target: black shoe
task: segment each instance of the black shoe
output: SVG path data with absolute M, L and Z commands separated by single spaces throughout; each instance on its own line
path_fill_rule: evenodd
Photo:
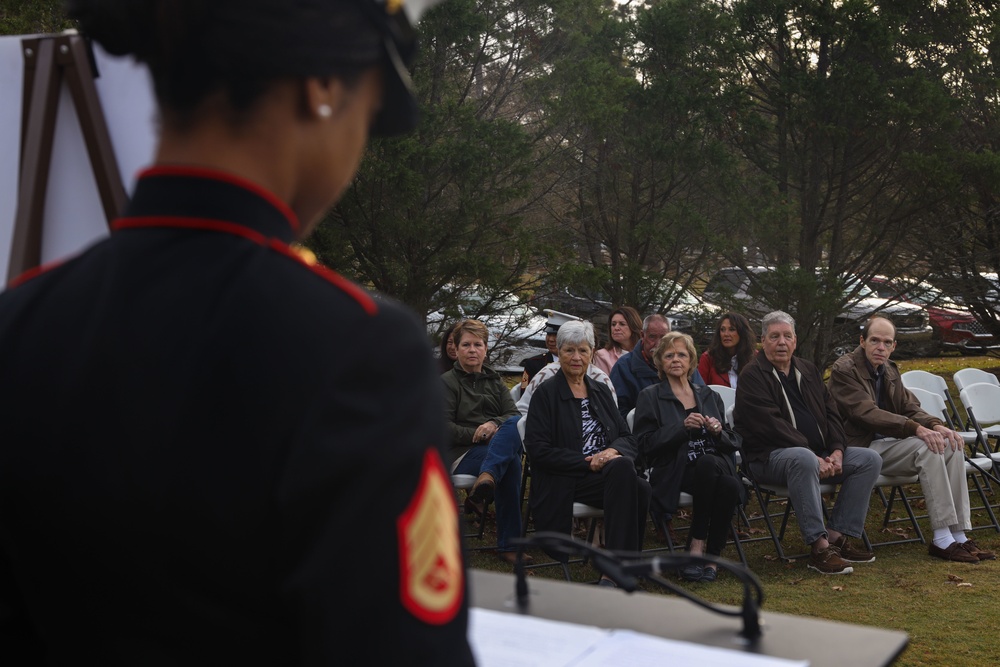
M 702 575 L 699 581 L 706 583 L 711 583 L 717 581 L 717 569 L 710 567 L 705 567 Z
M 488 473 L 481 473 L 470 492 L 469 497 L 474 503 L 479 504 L 487 505 L 493 501 L 495 494 L 495 482 L 493 476 Z
M 682 579 L 692 582 L 701 581 L 704 574 L 704 568 L 699 565 L 693 564 L 687 566 L 682 569 L 680 574 Z

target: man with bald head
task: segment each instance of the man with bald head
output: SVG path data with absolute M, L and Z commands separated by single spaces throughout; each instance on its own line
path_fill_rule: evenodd
M 835 361 L 828 386 L 844 421 L 848 444 L 872 449 L 882 456 L 882 473 L 888 476 L 918 476 L 923 490 L 934 537 L 928 548 L 931 556 L 951 561 L 970 563 L 994 559 L 994 553 L 982 549 L 964 534 L 971 526 L 963 437 L 943 424 L 942 420 L 923 411 L 914 395 L 904 387 L 897 366 L 889 358 L 896 345 L 894 324 L 886 316 L 876 315 L 869 319 L 862 331 L 859 348 Z

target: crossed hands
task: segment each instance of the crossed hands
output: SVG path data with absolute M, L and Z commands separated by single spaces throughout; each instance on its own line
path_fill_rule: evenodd
M 608 448 L 593 455 L 585 457 L 585 460 L 590 463 L 590 468 L 594 473 L 599 471 L 612 460 L 621 456 L 621 455 L 615 448 Z
M 959 451 L 964 448 L 964 441 L 959 434 L 943 425 L 939 424 L 932 429 L 928 429 L 922 426 L 917 429 L 916 436 L 923 440 L 931 451 L 939 454 L 943 454 L 950 447 L 952 451 Z
M 817 457 L 819 460 L 819 478 L 824 479 L 836 476 L 842 474 L 843 470 L 842 466 L 843 460 L 843 451 L 839 450 L 835 450 L 832 454 L 826 457 Z
M 683 424 L 689 430 L 695 430 L 700 429 L 703 425 L 710 434 L 717 435 L 722 432 L 722 425 L 719 420 L 711 416 L 707 417 L 697 413 L 692 413 L 685 418 Z

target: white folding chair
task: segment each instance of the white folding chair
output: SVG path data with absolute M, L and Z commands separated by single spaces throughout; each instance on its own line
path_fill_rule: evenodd
M 485 532 L 486 517 L 489 503 L 485 503 L 481 513 L 477 510 L 472 511 L 472 506 L 469 504 L 465 504 L 466 513 L 472 512 L 477 515 L 479 524 L 478 532 L 465 533 L 464 538 L 474 538 L 483 539 Z M 477 479 L 477 475 L 465 474 L 452 474 L 451 477 L 455 490 L 461 490 L 470 491 L 474 485 Z M 486 547 L 478 547 L 477 550 Z M 489 548 L 495 548 L 495 546 L 487 547 Z
M 1000 533 L 1000 523 L 994 513 L 988 498 L 980 480 L 980 475 L 988 482 L 991 477 L 988 472 L 992 470 L 994 460 L 989 454 L 989 450 L 986 444 L 986 435 L 978 430 L 972 432 L 974 441 L 970 445 L 972 457 L 966 456 L 965 466 L 967 475 L 971 478 L 978 493 L 983 502 L 983 507 L 972 508 L 972 510 L 985 509 L 991 521 L 992 526 Z M 919 389 L 910 389 L 921 405 L 922 409 L 932 415 L 936 415 L 943 419 L 948 426 L 952 427 L 948 413 L 943 400 L 938 394 Z M 966 402 L 967 398 L 970 394 L 979 392 L 967 392 L 974 384 L 961 391 L 960 398 L 965 406 L 972 424 L 977 424 L 976 419 Z M 981 436 L 985 455 L 979 454 L 976 445 Z M 962 434 L 963 439 L 968 443 L 968 432 Z M 974 530 L 989 526 L 977 526 Z M 1000 386 L 994 388 L 1000 391 Z
M 787 487 L 771 484 L 760 483 L 753 478 L 749 470 L 749 466 L 745 466 L 743 470 L 745 483 L 748 482 L 758 501 L 767 530 L 775 548 L 778 558 L 787 561 L 791 561 L 809 556 L 809 552 L 788 556 L 781 545 L 793 507 Z M 770 503 L 786 499 L 784 512 L 772 514 L 769 508 Z M 820 484 L 821 497 L 833 494 L 836 490 L 836 484 Z M 772 517 L 782 516 L 780 529 L 776 530 L 773 523 Z M 825 516 L 827 510 L 824 503 L 823 511 Z M 748 541 L 755 541 L 762 538 L 755 538 Z M 746 518 L 748 526 L 750 519 Z
M 723 402 L 724 406 L 724 414 L 729 424 L 732 425 L 730 418 L 730 412 L 735 405 L 736 395 L 736 390 L 728 386 L 711 384 L 707 386 L 719 395 Z
M 901 377 L 904 387 L 911 389 L 918 388 L 938 394 L 943 398 L 949 409 L 952 423 L 956 429 L 965 429 L 966 426 L 951 395 L 945 378 L 923 370 L 914 370 L 902 373 Z
M 911 526 L 915 533 L 915 537 L 905 537 L 877 542 L 871 542 L 866 531 L 862 536 L 867 548 L 912 542 L 925 542 L 923 534 L 905 491 L 904 485 L 911 485 L 919 483 L 918 475 L 899 477 L 879 475 L 875 483 L 874 488 L 878 494 L 885 510 L 882 527 L 884 532 L 890 524 L 904 519 L 893 519 L 891 515 L 897 496 L 904 508 Z M 883 491 L 883 487 L 891 487 L 888 499 Z
M 977 368 L 966 368 L 955 372 L 953 376 L 953 380 L 958 390 L 960 391 L 973 384 L 982 383 L 991 384 L 996 386 L 1000 386 L 1000 379 L 995 375 Z
M 976 383 L 967 386 L 960 391 L 960 398 L 969 416 L 969 425 L 973 428 L 971 432 L 977 445 L 982 444 L 982 454 L 990 457 L 993 461 L 1000 462 L 1000 452 L 991 452 L 988 444 L 989 438 L 1000 439 L 1000 386 L 987 383 Z
M 957 429 L 956 424 L 951 418 L 943 398 L 938 392 L 918 387 L 907 387 L 920 404 L 922 409 L 929 414 L 941 418 L 950 428 Z M 958 431 L 975 456 L 977 449 L 976 444 L 978 440 L 978 436 L 975 430 L 968 430 L 964 431 Z

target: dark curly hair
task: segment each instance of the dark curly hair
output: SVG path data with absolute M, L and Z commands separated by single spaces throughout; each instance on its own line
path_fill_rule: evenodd
M 737 366 L 737 374 L 741 373 L 746 366 L 752 359 L 756 351 L 757 339 L 747 318 L 739 313 L 727 312 L 719 318 L 712 340 L 707 351 L 717 372 L 724 375 L 731 369 L 731 354 L 722 346 L 720 331 L 724 321 L 728 320 L 735 329 L 739 337 L 739 342 L 736 348 Z

